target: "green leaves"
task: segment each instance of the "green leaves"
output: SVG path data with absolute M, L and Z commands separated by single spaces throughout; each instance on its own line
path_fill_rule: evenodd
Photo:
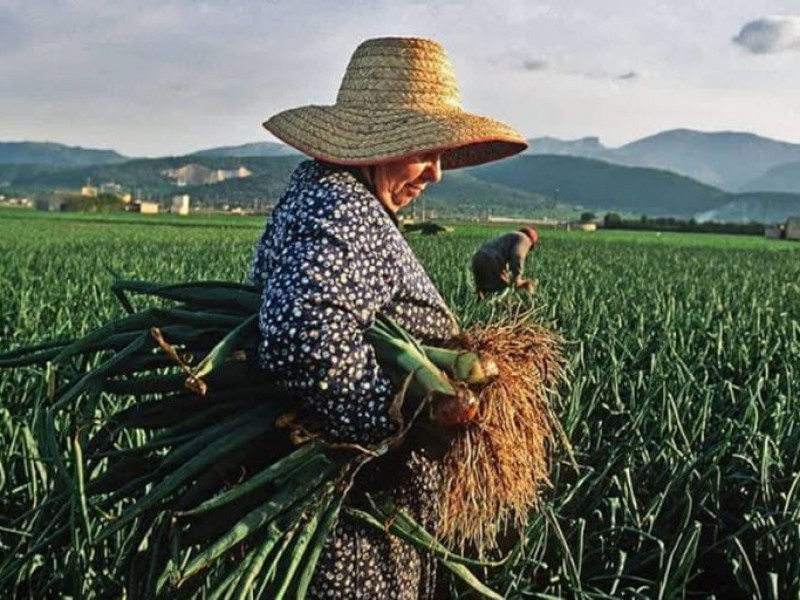
M 656 597 L 661 589 L 679 595 L 796 597 L 800 589 L 800 532 L 800 428 L 797 424 L 800 364 L 798 244 L 745 237 L 609 232 L 586 235 L 548 230 L 529 268 L 539 281 L 537 296 L 489 306 L 476 300 L 467 261 L 472 251 L 495 231 L 480 224 L 460 224 L 449 236 L 408 237 L 433 280 L 464 326 L 503 318 L 517 303 L 538 308 L 540 319 L 556 323 L 569 341 L 570 375 L 561 388 L 560 417 L 574 447 L 580 470 L 556 460 L 553 466 L 554 489 L 543 500 L 550 516 L 532 515 L 530 529 L 504 565 L 487 571 L 491 587 L 506 597 Z M 69 491 L 75 476 L 70 442 L 77 426 L 100 443 L 101 415 L 119 414 L 134 403 L 153 408 L 119 427 L 110 423 L 110 447 L 83 443 L 88 514 L 93 526 L 108 525 L 119 513 L 106 505 L 106 493 L 93 494 L 92 483 L 114 465 L 116 484 L 153 472 L 167 452 L 258 399 L 252 388 L 239 403 L 215 394 L 247 374 L 247 361 L 229 361 L 205 377 L 210 389 L 204 399 L 190 395 L 172 405 L 150 406 L 158 396 L 182 393 L 186 373 L 161 355 L 142 355 L 100 386 L 108 393 L 86 390 L 79 402 L 96 393 L 97 410 L 79 420 L 66 409 L 44 420 L 44 376 L 34 368 L 0 369 L 0 571 L 14 573 L 3 580 L 3 589 L 31 590 L 35 596 L 74 591 L 63 579 L 65 554 L 53 550 L 69 543 Z M 168 281 L 224 278 L 244 271 L 264 219 L 170 220 L 111 222 L 15 210 L 13 217 L 0 219 L 0 244 L 8 260 L 0 261 L 0 351 L 10 360 L 28 353 L 8 350 L 32 343 L 49 354 L 27 364 L 47 361 L 78 336 L 118 318 L 125 312 L 109 295 L 106 261 L 118 272 Z M 160 544 L 144 514 L 99 546 L 84 550 L 91 566 L 81 574 L 86 597 L 105 585 L 118 598 L 131 561 L 146 581 L 150 559 L 144 549 Z M 177 495 L 196 504 L 225 491 L 243 475 L 231 469 L 185 484 Z M 185 343 L 204 347 L 190 364 L 194 367 L 231 327 L 209 328 L 192 340 L 193 325 L 178 331 L 162 326 L 163 337 L 180 350 Z M 75 356 L 58 370 L 58 392 L 97 363 Z M 155 304 L 165 309 L 182 302 L 149 296 L 124 290 L 134 312 Z M 247 311 L 206 303 L 190 310 L 231 317 Z M 234 560 L 237 567 L 261 547 L 258 537 Z M 254 594 L 266 589 L 267 567 L 253 578 Z M 104 358 L 129 344 L 144 328 L 110 348 Z M 269 567 L 285 541 L 282 537 L 262 563 Z M 274 459 L 258 442 L 248 456 Z M 128 478 L 122 456 L 138 456 Z M 143 491 L 138 488 L 119 502 L 132 505 Z M 695 553 L 693 543 L 695 523 L 701 524 Z M 250 302 L 257 303 L 257 294 L 245 291 Z
M 41 505 L 52 511 L 67 498 L 71 509 L 54 515 L 55 531 L 45 538 L 50 527 L 30 526 L 31 536 L 57 548 L 68 540 L 73 586 L 85 568 L 102 568 L 114 583 L 104 593 L 120 587 L 132 597 L 189 597 L 199 591 L 220 598 L 246 598 L 256 592 L 273 598 L 304 597 L 314 576 L 315 567 L 360 467 L 399 444 L 432 395 L 456 393 L 447 376 L 430 361 L 417 341 L 382 314 L 366 334 L 383 366 L 390 371 L 401 389 L 389 409 L 399 428 L 396 434 L 374 448 L 327 443 L 319 437 L 295 449 L 289 442 L 289 432 L 278 427 L 280 415 L 301 409 L 298 399 L 279 389 L 257 368 L 250 366 L 258 340 L 257 317 L 260 295 L 248 286 L 214 282 L 168 285 L 117 279 L 113 289 L 129 314 L 110 322 L 76 340 L 15 351 L 1 358 L 5 367 L 47 363 L 51 391 L 48 399 L 39 399 L 40 445 L 29 439 L 33 462 L 44 488 Z M 403 539 L 426 552 L 432 548 L 451 570 L 475 589 L 491 592 L 425 530 L 407 519 L 398 518 L 396 528 Z M 16 570 L 44 547 L 39 540 L 28 546 L 19 545 L 20 561 L 0 563 L 0 584 L 14 578 Z M 131 294 L 180 305 L 134 311 Z M 120 554 L 108 565 L 94 558 L 112 556 L 118 547 Z M 39 445 L 46 449 L 49 463 L 38 462 Z M 69 451 L 65 461 L 61 446 L 66 443 Z M 375 505 L 376 518 L 387 518 Z M 413 405 L 404 411 L 404 404 L 413 397 Z M 62 485 L 49 485 L 54 476 Z

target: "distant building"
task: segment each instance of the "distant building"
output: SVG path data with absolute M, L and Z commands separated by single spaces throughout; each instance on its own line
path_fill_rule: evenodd
M 787 219 L 785 227 L 785 235 L 786 239 L 800 239 L 800 217 L 791 217 Z
M 767 239 L 782 239 L 784 236 L 784 231 L 783 226 L 777 226 L 775 227 L 771 227 L 765 228 L 764 234 Z
M 98 188 L 94 186 L 87 184 L 81 188 L 80 195 L 86 197 L 98 197 Z
M 159 204 L 154 202 L 137 201 L 127 205 L 126 209 L 130 212 L 137 212 L 143 214 L 155 214 L 159 213 Z
M 184 215 L 188 215 L 190 210 L 190 196 L 187 194 L 183 194 L 172 197 L 172 203 L 171 212 L 175 214 Z
M 253 173 L 243 165 L 233 170 L 212 169 L 196 164 L 188 164 L 181 167 L 164 170 L 162 174 L 175 181 L 176 185 L 180 187 L 192 185 L 201 185 L 217 183 L 230 179 L 239 178 L 250 177 Z
M 100 185 L 99 190 L 100 193 L 106 193 L 113 194 L 119 197 L 123 198 L 125 194 L 124 194 L 122 185 L 114 182 L 105 182 Z

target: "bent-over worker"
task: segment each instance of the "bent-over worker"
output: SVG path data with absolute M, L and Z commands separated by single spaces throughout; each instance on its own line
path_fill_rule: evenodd
M 536 230 L 526 226 L 518 231 L 505 234 L 489 241 L 479 248 L 474 255 L 472 261 L 472 269 L 478 295 L 482 299 L 488 294 L 502 291 L 508 287 L 523 288 L 532 292 L 536 283 L 523 277 L 526 255 L 538 245 L 538 234 Z

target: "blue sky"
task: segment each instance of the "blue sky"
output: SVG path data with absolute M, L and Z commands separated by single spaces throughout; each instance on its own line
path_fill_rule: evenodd
M 465 109 L 506 120 L 528 137 L 550 136 L 568 139 L 597 135 L 607 146 L 616 146 L 663 130 L 681 127 L 710 131 L 745 131 L 800 144 L 800 3 L 793 1 L 706 0 L 702 2 L 647 0 L 435 0 L 206 0 L 0 0 L 0 141 L 53 141 L 87 147 L 112 148 L 131 157 L 181 154 L 207 147 L 273 140 L 259 124 L 274 112 L 301 104 L 331 104 L 354 46 L 365 38 L 389 35 L 432 37 L 443 44 L 454 62 Z

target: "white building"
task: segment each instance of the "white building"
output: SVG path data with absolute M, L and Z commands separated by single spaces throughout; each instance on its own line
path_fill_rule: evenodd
M 172 197 L 172 205 L 171 212 L 175 214 L 185 215 L 189 215 L 190 203 L 190 196 L 187 194 L 183 194 Z

